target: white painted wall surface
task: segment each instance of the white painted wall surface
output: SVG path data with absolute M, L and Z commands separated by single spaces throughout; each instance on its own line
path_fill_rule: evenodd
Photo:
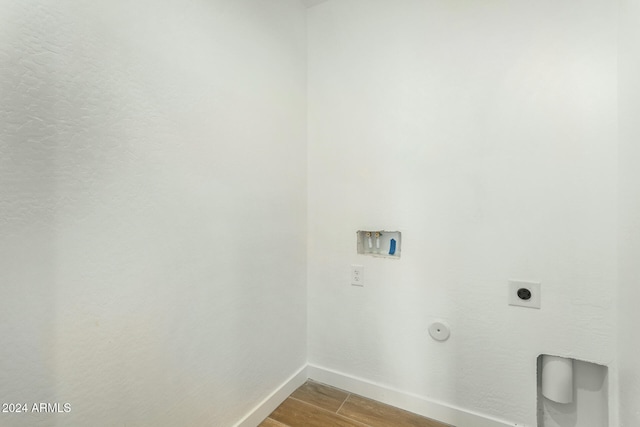
M 640 300 L 640 164 L 640 124 L 637 120 L 640 116 L 640 44 L 640 0 L 620 0 L 619 72 L 620 172 L 620 195 L 619 202 L 620 222 L 619 235 L 620 277 L 619 338 L 620 423 L 621 427 L 634 427 L 640 425 L 640 335 L 638 331 L 640 323 L 640 312 L 637 305 Z
M 0 414 L 1 426 L 231 426 L 306 363 L 306 282 L 305 6 L 297 0 L 248 1 L 242 0 L 49 2 L 0 0 L 0 394 L 2 402 L 70 402 L 70 414 Z
M 516 2 L 504 0 L 478 1 L 424 1 L 343 0 L 326 2 L 309 10 L 309 249 L 309 363 L 450 405 L 528 426 L 536 426 L 536 357 L 542 353 L 558 354 L 610 365 L 616 356 L 616 247 L 617 189 L 616 4 L 605 0 Z M 402 259 L 398 261 L 357 256 L 355 234 L 358 229 L 402 230 Z M 507 306 L 507 279 L 542 281 L 542 310 Z M 447 343 L 432 342 L 426 331 L 430 321 L 440 318 L 449 322 L 453 333 Z M 364 264 L 365 287 L 349 286 L 349 264 Z

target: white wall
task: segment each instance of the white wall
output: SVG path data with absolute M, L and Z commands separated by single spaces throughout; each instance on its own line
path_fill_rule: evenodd
M 0 340 L 0 394 L 3 402 L 70 402 L 71 414 L 0 414 L 2 426 L 232 425 L 306 362 L 306 283 L 305 9 L 299 0 L 248 1 L 240 0 L 55 2 L 0 0 Z
M 637 330 L 640 323 L 640 312 L 637 307 L 640 296 L 640 200 L 640 171 L 638 167 L 640 163 L 640 124 L 638 120 L 640 113 L 640 83 L 638 79 L 640 72 L 640 3 L 636 0 L 620 0 L 619 73 L 620 158 L 620 189 L 619 208 L 620 216 L 619 239 L 620 268 L 619 347 L 620 404 L 621 412 L 620 420 L 623 427 L 634 427 L 640 425 L 640 367 L 638 356 L 640 352 L 640 335 Z
M 476 1 L 427 1 L 341 0 L 322 3 L 309 11 L 309 254 L 309 363 L 468 410 L 529 426 L 536 425 L 536 357 L 542 353 L 565 355 L 610 366 L 615 357 L 617 172 L 616 59 L 616 4 L 606 0 L 514 2 L 506 0 Z M 356 256 L 355 231 L 359 229 L 400 229 L 403 233 L 401 261 Z M 506 302 L 507 279 L 542 281 L 542 310 L 509 307 Z M 437 343 L 428 338 L 427 327 L 435 317 L 449 321 L 453 333 L 448 343 Z M 349 287 L 348 268 L 351 263 L 364 264 L 365 288 Z

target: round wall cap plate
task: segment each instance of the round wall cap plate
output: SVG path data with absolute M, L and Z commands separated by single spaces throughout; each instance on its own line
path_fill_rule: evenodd
M 450 330 L 449 326 L 445 323 L 441 321 L 433 322 L 429 327 L 429 332 L 432 338 L 437 341 L 445 341 L 449 338 L 450 334 Z

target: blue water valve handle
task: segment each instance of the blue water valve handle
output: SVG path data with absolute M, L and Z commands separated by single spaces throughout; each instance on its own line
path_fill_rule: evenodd
M 389 255 L 394 255 L 396 250 L 396 241 L 395 239 L 391 239 L 390 242 L 390 246 Z

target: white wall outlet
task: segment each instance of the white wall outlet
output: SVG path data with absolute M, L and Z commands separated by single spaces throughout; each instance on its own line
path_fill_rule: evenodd
M 364 286 L 364 266 L 360 265 L 351 265 L 351 285 L 358 286 Z
M 541 283 L 537 282 L 530 282 L 510 280 L 508 283 L 508 305 L 517 306 L 539 309 L 541 308 Z

